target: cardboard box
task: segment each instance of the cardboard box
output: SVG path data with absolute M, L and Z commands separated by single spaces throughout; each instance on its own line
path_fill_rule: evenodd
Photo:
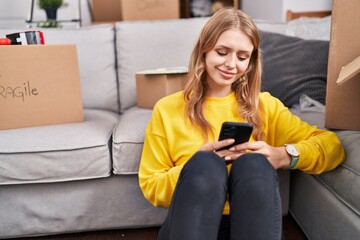
M 104 0 L 92 0 L 93 18 L 93 22 L 107 22 L 142 20 L 150 20 L 171 19 L 175 19 L 180 17 L 180 7 L 179 0 Z
M 13 45 L 0 47 L 0 109 L 1 113 L 0 122 L 0 129 L 9 129 L 45 125 L 76 122 L 83 122 L 83 113 L 79 69 L 76 45 L 29 45 L 25 46 Z
M 156 102 L 163 97 L 168 95 L 182 90 L 186 83 L 188 79 L 187 68 L 181 67 L 179 68 L 168 68 L 148 70 L 136 73 L 137 106 L 141 108 L 148 108 L 152 109 Z
M 325 127 L 332 129 L 355 130 L 360 130 L 360 76 L 359 72 L 360 66 L 360 62 L 358 58 L 360 55 L 360 1 L 344 0 L 333 0 L 333 6 L 332 13 L 328 71 L 326 104 L 325 123 Z

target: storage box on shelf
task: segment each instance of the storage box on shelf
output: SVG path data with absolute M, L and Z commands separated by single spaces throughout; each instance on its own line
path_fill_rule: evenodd
M 179 0 L 123 0 L 92 0 L 93 22 L 111 22 L 122 21 L 145 20 L 176 19 L 180 17 L 180 5 Z

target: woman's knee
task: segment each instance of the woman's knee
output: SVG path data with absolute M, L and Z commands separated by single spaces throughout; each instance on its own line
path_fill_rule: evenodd
M 264 198 L 271 193 L 278 193 L 278 186 L 277 173 L 276 171 L 264 155 L 255 153 L 247 153 L 238 158 L 233 164 L 230 172 L 229 181 L 229 191 L 232 199 L 235 194 L 237 197 L 236 192 L 246 192 L 245 196 L 246 195 L 250 195 L 255 197 L 252 199 L 257 199 Z M 240 198 L 243 194 L 240 194 Z
M 188 179 L 191 183 L 193 188 L 198 188 L 199 191 L 205 191 L 219 187 L 224 188 L 222 187 L 227 186 L 228 175 L 226 165 L 223 159 L 211 152 L 199 151 L 186 163 L 181 173 L 180 179 Z
M 271 175 L 276 172 L 275 171 L 275 170 L 264 155 L 256 153 L 246 153 L 235 160 L 232 166 L 231 170 L 231 174 L 241 175 L 258 174 L 260 173 L 262 175 L 268 173 Z
M 188 169 L 189 171 L 193 171 L 201 175 L 203 174 L 208 175 L 223 175 L 225 172 L 227 175 L 227 170 L 225 161 L 220 157 L 212 152 L 200 151 L 196 152 L 193 157 L 185 164 L 184 169 Z

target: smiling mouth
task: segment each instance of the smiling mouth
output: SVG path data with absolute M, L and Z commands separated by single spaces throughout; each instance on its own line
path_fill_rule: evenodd
M 235 73 L 219 69 L 218 70 L 222 76 L 226 79 L 234 78 L 233 77 L 237 74 Z

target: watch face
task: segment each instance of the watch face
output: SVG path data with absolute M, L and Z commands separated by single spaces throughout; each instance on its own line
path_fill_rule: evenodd
M 294 145 L 290 144 L 288 144 L 287 146 L 286 144 L 286 149 L 289 154 L 295 157 L 298 157 L 299 155 L 298 151 L 297 150 Z

